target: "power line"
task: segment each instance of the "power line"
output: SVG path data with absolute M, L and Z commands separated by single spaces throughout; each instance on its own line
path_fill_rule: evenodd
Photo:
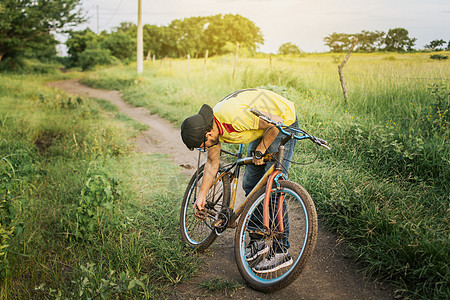
M 115 10 L 112 16 L 111 17 L 105 25 L 101 26 L 101 28 L 105 28 L 111 21 L 116 14 L 121 5 L 123 1 L 124 0 L 121 0 Z

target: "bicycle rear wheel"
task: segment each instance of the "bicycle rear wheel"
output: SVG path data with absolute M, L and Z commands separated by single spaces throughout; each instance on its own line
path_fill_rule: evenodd
M 196 172 L 192 177 L 185 192 L 180 213 L 180 230 L 183 241 L 190 247 L 198 250 L 199 251 L 204 251 L 213 243 L 217 236 L 213 223 L 216 222 L 222 209 L 229 206 L 230 198 L 230 180 L 228 175 L 225 175 L 218 180 L 209 190 L 207 195 L 205 208 L 207 208 L 211 213 L 202 221 L 195 218 L 193 212 L 193 205 L 196 199 L 196 196 L 202 183 L 204 167 L 206 165 L 202 165 L 198 171 L 198 177 Z M 220 169 L 216 177 L 220 176 Z
M 251 286 L 260 291 L 269 292 L 281 289 L 292 283 L 300 274 L 313 252 L 317 239 L 318 224 L 315 206 L 308 192 L 302 186 L 290 181 L 279 181 L 280 189 L 272 189 L 269 208 L 269 232 L 263 228 L 262 219 L 263 213 L 262 209 L 265 196 L 265 188 L 260 189 L 249 201 L 239 221 L 235 237 L 235 255 L 238 268 L 242 276 Z M 264 253 L 251 260 L 246 256 L 246 248 L 255 241 L 263 245 Z M 267 259 L 275 257 L 275 253 L 284 253 L 283 263 L 274 268 L 264 269 L 262 263 Z M 284 198 L 283 205 L 278 206 L 278 198 L 282 194 Z M 277 215 L 280 210 L 283 217 L 284 222 L 277 221 Z

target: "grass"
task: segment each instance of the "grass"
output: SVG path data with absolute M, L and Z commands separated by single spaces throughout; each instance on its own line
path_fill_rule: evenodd
M 215 277 L 210 280 L 204 281 L 203 281 L 199 284 L 201 288 L 202 288 L 208 291 L 216 293 L 220 292 L 230 296 L 231 297 L 233 293 L 233 292 L 244 287 L 241 284 L 231 281 L 225 278 L 217 277 Z
M 265 87 L 279 92 L 295 102 L 301 127 L 312 133 L 328 140 L 333 150 L 322 155 L 318 163 L 304 167 L 292 166 L 290 176 L 306 187 L 313 196 L 322 222 L 339 234 L 368 272 L 395 284 L 405 297 L 430 298 L 446 298 L 449 293 L 449 208 L 450 150 L 448 146 L 449 92 L 450 67 L 448 61 L 431 60 L 428 53 L 402 54 L 377 53 L 373 54 L 353 54 L 343 71 L 350 91 L 349 104 L 344 103 L 336 67 L 344 57 L 334 54 L 312 54 L 301 57 L 275 57 L 270 68 L 268 58 L 241 59 L 236 77 L 231 77 L 233 58 L 229 56 L 208 59 L 206 73 L 203 60 L 191 60 L 188 72 L 186 60 L 158 63 L 146 62 L 142 75 L 136 76 L 134 67 L 118 67 L 89 74 L 83 79 L 86 83 L 104 88 L 119 86 L 126 100 L 136 106 L 143 106 L 178 125 L 188 116 L 194 114 L 203 103 L 213 105 L 233 90 L 251 87 Z M 296 160 L 305 161 L 312 156 L 311 149 L 299 146 L 295 155 Z
M 187 183 L 185 176 L 180 176 L 178 167 L 172 165 L 166 156 L 158 154 L 150 155 L 134 153 L 128 139 L 147 127 L 117 112 L 116 108 L 99 99 L 72 97 L 64 93 L 44 86 L 45 81 L 60 79 L 60 76 L 37 77 L 21 75 L 0 74 L 0 197 L 0 283 L 0 298 L 116 298 L 156 298 L 175 284 L 192 275 L 198 267 L 198 258 L 183 246 L 178 235 L 179 200 Z

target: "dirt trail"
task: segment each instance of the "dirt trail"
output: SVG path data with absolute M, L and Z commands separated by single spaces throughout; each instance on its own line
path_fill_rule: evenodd
M 336 236 L 321 228 L 319 219 L 319 236 L 315 251 L 311 260 L 303 272 L 295 282 L 283 290 L 269 294 L 260 293 L 247 286 L 238 271 L 235 261 L 233 243 L 234 231 L 230 230 L 217 239 L 211 250 L 202 255 L 208 263 L 196 278 L 177 286 L 171 295 L 166 295 L 166 299 L 196 299 L 200 298 L 225 299 L 231 298 L 244 299 L 394 299 L 394 288 L 365 277 L 358 269 L 353 260 L 347 258 L 348 254 L 345 248 L 338 243 Z M 134 107 L 126 103 L 122 100 L 119 92 L 94 89 L 88 87 L 74 80 L 69 80 L 50 83 L 49 86 L 59 88 L 69 93 L 73 94 L 105 99 L 116 105 L 120 111 L 130 117 L 150 126 L 150 129 L 142 133 L 136 140 L 137 150 L 148 153 L 164 153 L 169 154 L 173 161 L 184 168 L 185 173 L 191 175 L 197 165 L 198 153 L 189 151 L 181 141 L 179 130 L 167 121 L 155 115 L 150 115 L 146 109 Z M 231 281 L 241 283 L 243 287 L 227 295 L 220 293 L 212 293 L 200 288 L 199 283 L 215 277 L 225 278 Z

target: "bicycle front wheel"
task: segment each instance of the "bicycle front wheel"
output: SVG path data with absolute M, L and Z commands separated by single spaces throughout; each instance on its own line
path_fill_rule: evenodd
M 235 237 L 235 255 L 238 268 L 242 276 L 251 286 L 260 291 L 269 292 L 281 289 L 292 283 L 300 274 L 313 252 L 317 239 L 318 225 L 316 209 L 310 196 L 306 190 L 296 183 L 289 181 L 279 181 L 280 188 L 272 189 L 268 208 L 269 228 L 263 228 L 263 207 L 265 195 L 265 187 L 253 195 L 240 218 Z M 281 196 L 283 200 L 279 200 Z
M 215 179 L 215 184 L 212 185 L 207 194 L 205 207 L 211 212 L 204 221 L 194 218 L 193 207 L 196 200 L 196 196 L 202 183 L 204 167 L 206 165 L 202 165 L 196 173 L 192 177 L 185 192 L 180 213 L 180 230 L 183 241 L 190 247 L 202 251 L 206 250 L 215 240 L 217 237 L 216 229 L 214 228 L 214 224 L 218 219 L 223 208 L 229 207 L 231 189 L 229 176 L 225 174 L 216 180 L 221 174 L 220 169 Z

